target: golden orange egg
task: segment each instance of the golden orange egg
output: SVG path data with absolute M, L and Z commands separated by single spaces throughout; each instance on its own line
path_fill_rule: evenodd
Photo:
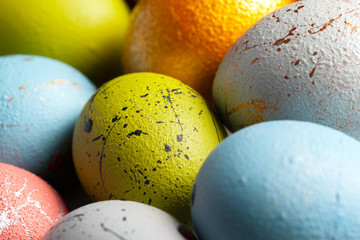
M 155 72 L 165 74 L 181 80 L 198 91 L 206 98 L 211 101 L 211 94 L 212 82 L 219 64 L 227 51 L 243 33 L 257 21 L 267 14 L 281 7 L 296 1 L 292 0 L 205 0 L 140 0 L 133 10 L 127 34 L 125 38 L 123 57 L 124 67 L 127 72 Z

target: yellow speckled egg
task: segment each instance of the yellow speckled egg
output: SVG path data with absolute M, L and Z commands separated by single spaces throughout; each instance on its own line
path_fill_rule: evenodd
M 226 136 L 226 132 L 203 97 L 197 92 L 177 79 L 162 74 L 150 73 L 133 73 L 116 78 L 102 85 L 85 106 L 75 126 L 73 141 L 73 154 L 75 167 L 79 178 L 84 188 L 91 198 L 96 201 L 111 199 L 125 199 L 148 204 L 159 208 L 171 214 L 181 221 L 186 224 L 190 224 L 190 207 L 191 191 L 196 175 L 204 160 L 216 145 Z

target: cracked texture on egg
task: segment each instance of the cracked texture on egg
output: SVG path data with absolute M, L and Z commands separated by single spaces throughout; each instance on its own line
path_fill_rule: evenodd
M 40 178 L 26 170 L 4 163 L 0 163 L 0 239 L 17 239 L 21 240 L 40 239 L 50 228 L 54 224 L 60 220 L 68 211 L 63 201 L 56 191 L 48 184 Z
M 83 186 L 93 200 L 120 199 L 132 200 L 151 205 L 166 211 L 185 223 L 190 223 L 190 207 L 191 189 L 197 172 L 204 160 L 212 150 L 226 135 L 225 130 L 201 95 L 183 83 L 175 79 L 164 75 L 152 73 L 135 73 L 122 76 L 106 83 L 93 95 L 84 108 L 76 124 L 73 140 L 73 154 L 76 171 Z
M 360 100 L 359 68 L 360 50 L 359 46 L 360 38 L 359 26 L 360 3 L 356 1 L 342 1 L 330 0 L 325 2 L 313 0 L 295 2 L 278 10 L 259 21 L 240 38 L 227 53 L 220 66 L 214 81 L 213 89 L 214 101 L 224 123 L 233 131 L 255 123 L 272 120 L 289 119 L 315 122 L 340 130 L 360 140 Z

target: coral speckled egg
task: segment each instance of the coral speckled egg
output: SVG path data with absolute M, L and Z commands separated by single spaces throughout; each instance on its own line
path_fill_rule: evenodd
M 289 119 L 315 122 L 340 130 L 360 140 L 360 61 L 360 34 L 359 1 L 352 0 L 348 1 L 331 0 L 327 1 L 307 0 L 291 4 L 278 10 L 259 21 L 241 37 L 230 49 L 223 60 L 217 72 L 213 87 L 214 102 L 221 117 L 231 131 L 235 131 L 243 127 L 263 121 Z
M 191 212 L 194 225 L 200 239 L 205 240 L 231 240 L 235 239 L 258 240 L 288 240 L 292 239 L 311 240 L 360 240 L 360 174 L 360 142 L 341 132 L 319 124 L 290 120 L 280 120 L 255 124 L 234 133 L 217 146 L 208 157 L 199 171 L 194 185 Z
M 178 80 L 164 75 L 153 73 L 134 73 L 121 76 L 101 86 L 85 106 L 76 124 L 73 140 L 73 154 L 75 167 L 79 178 L 86 191 L 94 200 L 119 199 L 131 200 L 148 204 L 159 208 L 168 212 L 185 224 L 190 221 L 190 207 L 191 189 L 197 172 L 203 161 L 214 147 L 225 137 L 226 133 L 222 125 L 216 118 L 205 100 L 195 91 Z
M 128 24 L 129 18 L 129 10 L 125 0 L 63 0 L 59 1 L 27 0 L 17 0 L 15 1 L 1 1 L 0 16 L 0 55 L 15 54 L 27 54 L 47 56 L 64 62 L 74 67 L 82 72 L 92 80 L 100 85 L 104 82 L 118 76 L 122 73 L 122 64 L 121 57 L 123 41 Z
M 0 156 L 0 162 L 12 164 L 30 171 L 42 177 L 51 178 L 54 173 L 59 173 L 72 164 L 71 151 L 72 134 L 77 118 L 86 102 L 96 90 L 95 86 L 82 74 L 72 67 L 59 61 L 44 57 L 29 55 L 9 55 L 0 57 Z
M 126 72 L 155 72 L 169 75 L 182 81 L 203 95 L 207 100 L 212 101 L 211 90 L 213 80 L 217 69 L 223 57 L 231 46 L 251 25 L 264 16 L 280 7 L 296 1 L 294 0 L 213 0 L 202 1 L 190 0 L 143 0 L 138 2 L 132 13 L 128 30 L 125 36 L 123 56 L 124 67 Z
M 47 232 L 42 240 L 65 240 L 74 239 L 78 240 L 99 239 L 116 239 L 123 240 L 127 239 L 136 240 L 152 239 L 161 240 L 196 240 L 196 237 L 188 229 L 183 226 L 173 217 L 167 213 L 157 208 L 141 203 L 129 201 L 112 200 L 110 201 L 101 201 L 83 206 L 69 213 L 60 221 L 56 224 Z
M 68 212 L 67 209 L 58 193 L 47 183 L 43 180 L 30 172 L 12 165 L 0 163 L 0 239 L 35 240 L 40 240 L 47 231 Z

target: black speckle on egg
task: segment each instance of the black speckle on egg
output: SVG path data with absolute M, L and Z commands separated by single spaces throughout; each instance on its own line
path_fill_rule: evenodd
M 165 150 L 166 152 L 170 152 L 171 151 L 171 147 L 169 145 L 165 144 Z
M 103 137 L 103 134 L 102 134 L 98 136 L 93 139 L 92 142 L 94 142 L 98 140 L 102 137 Z
M 87 119 L 89 120 L 85 121 L 84 126 L 84 130 L 86 133 L 90 133 L 92 130 L 93 125 L 93 121 L 91 119 Z
M 177 135 L 177 141 L 180 142 L 183 140 L 183 135 L 181 134 L 179 135 Z

